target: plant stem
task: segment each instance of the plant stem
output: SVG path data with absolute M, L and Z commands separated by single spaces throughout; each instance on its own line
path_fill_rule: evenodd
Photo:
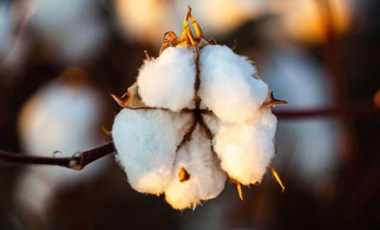
M 11 153 L 0 149 L 0 163 L 21 164 L 51 165 L 65 167 L 76 170 L 82 170 L 84 167 L 92 162 L 97 160 L 107 155 L 111 154 L 115 152 L 115 148 L 113 142 L 111 142 L 96 148 L 82 152 L 75 153 L 72 157 L 49 157 L 35 156 L 31 156 L 20 154 Z

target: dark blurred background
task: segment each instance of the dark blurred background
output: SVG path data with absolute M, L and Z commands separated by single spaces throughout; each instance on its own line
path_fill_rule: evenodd
M 163 199 L 138 193 L 131 189 L 123 172 L 110 156 L 100 160 L 80 173 L 55 167 L 11 165 L 0 163 L 0 229 L 325 229 L 380 229 L 380 113 L 374 108 L 380 106 L 380 2 L 375 0 L 222 0 L 218 1 L 184 0 L 64 0 L 2 0 L 0 4 L 0 149 L 34 155 L 65 156 L 106 143 L 111 140 L 101 129 L 111 129 L 113 117 L 120 110 L 108 93 L 122 95 L 134 81 L 143 62 L 145 49 L 152 56 L 157 56 L 164 32 L 172 30 L 179 34 L 187 2 L 193 7 L 193 14 L 203 28 L 207 38 L 214 37 L 218 43 L 233 47 L 238 54 L 244 55 L 255 61 L 259 73 L 274 91 L 277 98 L 287 100 L 289 104 L 275 110 L 283 114 L 292 111 L 311 111 L 322 108 L 344 108 L 345 113 L 335 116 L 280 116 L 276 140 L 277 156 L 273 162 L 286 186 L 284 194 L 268 172 L 260 186 L 244 188 L 245 201 L 240 201 L 234 185 L 229 183 L 220 196 L 203 204 L 195 210 L 174 211 Z

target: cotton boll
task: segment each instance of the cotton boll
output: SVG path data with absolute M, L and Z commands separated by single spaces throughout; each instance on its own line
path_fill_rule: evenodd
M 330 30 L 336 37 L 344 34 L 348 31 L 354 12 L 359 12 L 354 6 L 355 1 L 326 0 L 326 6 L 316 1 L 290 0 L 281 11 L 281 20 L 278 26 L 283 28 L 285 33 L 289 35 L 293 38 L 299 41 L 309 43 L 321 43 L 325 42 L 329 39 L 329 35 L 325 32 Z M 328 20 L 325 14 L 328 9 L 329 15 L 329 19 Z
M 1 2 L 0 5 L 0 57 L 3 57 L 7 52 L 10 48 L 12 43 L 12 39 L 14 39 L 12 33 L 12 29 L 13 25 L 12 16 L 10 12 L 10 8 L 7 3 Z
M 54 81 L 41 89 L 34 95 L 23 105 L 19 118 L 19 129 L 20 141 L 24 152 L 31 155 L 51 157 L 70 157 L 77 152 L 93 148 L 104 143 L 104 139 L 101 135 L 100 128 L 100 115 L 103 114 L 104 105 L 97 91 L 86 85 L 74 85 L 60 81 Z M 57 191 L 68 186 L 75 185 L 94 178 L 106 167 L 107 163 L 104 159 L 92 163 L 80 172 L 60 167 L 34 167 L 28 168 L 21 176 L 15 189 L 15 199 L 22 210 L 27 209 L 32 213 L 43 217 L 52 195 Z
M 85 150 L 96 146 L 101 143 L 94 133 L 100 133 L 99 126 L 99 116 L 95 114 L 101 114 L 103 106 L 96 91 L 87 87 L 72 87 L 68 85 L 63 85 L 59 82 L 53 82 L 41 90 L 29 100 L 24 105 L 20 115 L 19 126 L 20 133 L 23 149 L 28 153 L 35 155 L 39 155 L 52 156 L 55 151 L 59 150 L 62 156 L 72 156 L 76 151 Z
M 117 0 L 115 3 L 115 13 L 127 40 L 136 40 L 154 45 L 159 47 L 161 41 L 157 38 L 170 29 L 179 30 L 182 26 L 183 13 L 187 4 L 191 5 L 199 21 L 202 21 L 202 27 L 207 34 L 211 36 L 222 36 L 228 34 L 233 30 L 242 25 L 247 21 L 267 13 L 271 4 L 264 0 L 210 0 L 206 1 L 200 0 L 179 0 L 173 1 L 151 0 Z
M 194 52 L 193 49 L 182 47 L 168 47 L 157 59 L 151 60 L 147 60 L 141 69 L 138 78 L 139 94 L 146 105 L 154 107 L 167 108 L 173 111 L 178 111 L 184 108 L 189 107 L 194 96 L 195 68 Z
M 164 190 L 171 180 L 173 172 L 172 171 L 174 163 L 176 150 L 183 137 L 185 128 L 190 122 L 191 117 L 188 115 L 178 114 L 166 111 L 158 110 L 137 110 L 123 109 L 116 117 L 113 126 L 112 133 L 114 142 L 118 153 L 116 157 L 118 162 L 124 169 L 127 174 L 129 182 L 134 189 L 142 193 L 161 194 Z
M 269 108 L 262 108 L 255 114 L 255 118 L 248 123 L 240 124 L 234 124 L 225 122 L 221 124 L 221 126 L 213 141 L 215 151 L 221 160 L 221 168 L 226 171 L 229 176 L 234 179 L 245 185 L 253 184 L 257 182 L 260 182 L 274 154 L 274 145 L 273 140 L 276 128 L 277 119 L 271 112 Z
M 63 2 L 58 0 L 36 0 L 28 2 L 28 12 L 30 15 L 29 24 L 33 26 L 41 35 L 45 42 L 44 44 L 50 49 L 52 55 L 57 55 L 56 57 L 67 63 L 71 63 L 84 62 L 97 54 L 103 45 L 107 35 L 105 25 L 102 21 L 97 11 L 96 6 L 91 0 L 67 0 Z
M 262 105 L 268 94 L 268 87 L 266 83 L 253 77 L 256 71 L 251 62 L 244 57 L 236 55 L 232 50 L 225 46 L 214 45 L 210 45 L 201 49 L 200 59 L 201 81 L 199 94 L 203 102 L 207 106 L 220 118 L 224 121 L 231 122 L 244 122 L 253 119 L 258 108 Z
M 173 208 L 181 210 L 187 208 L 193 208 L 203 200 L 206 200 L 214 198 L 219 195 L 224 188 L 226 178 L 226 174 L 220 169 L 218 160 L 212 151 L 211 143 L 198 125 L 194 131 L 190 141 L 179 149 L 174 169 L 175 171 L 171 182 L 165 190 L 165 194 L 166 200 Z M 190 177 L 186 180 L 181 182 L 178 177 L 178 174 L 182 167 L 188 172 Z
M 230 33 L 248 21 L 259 17 L 268 13 L 270 9 L 270 1 L 264 0 L 210 0 L 206 1 L 202 0 L 180 0 L 176 1 L 177 11 L 183 10 L 183 7 L 186 3 L 191 5 L 198 20 L 198 21 L 202 22 L 202 28 L 209 34 L 213 36 L 222 36 Z
M 2 84 L 10 86 L 16 79 L 17 74 L 22 70 L 22 66 L 25 58 L 25 54 L 28 49 L 28 39 L 21 33 L 24 29 L 24 23 L 17 17 L 22 17 L 20 13 L 15 8 L 16 2 L 12 3 L 5 1 L 1 1 L 0 4 L 0 71 L 6 72 L 8 74 L 3 75 L 3 77 L 0 76 L 0 81 Z M 18 28 L 18 33 L 15 32 L 15 28 Z
M 298 178 L 304 185 L 317 184 L 321 182 L 321 178 L 330 178 L 333 176 L 340 159 L 338 154 L 341 150 L 341 141 L 345 138 L 338 120 L 314 118 L 313 119 L 297 120 L 289 120 L 279 121 L 277 138 L 279 157 L 278 161 L 287 162 L 286 171 L 294 177 Z M 290 52 L 277 50 L 271 53 L 267 70 L 263 68 L 263 75 L 269 83 L 278 96 L 291 102 L 284 108 L 278 107 L 274 108 L 279 111 L 282 109 L 302 109 L 330 106 L 335 102 L 329 88 L 329 83 L 326 74 L 320 66 L 309 56 L 300 50 L 293 50 Z
M 160 37 L 170 28 L 174 28 L 177 20 L 181 21 L 181 18 L 171 6 L 177 2 L 168 2 L 160 0 L 115 0 L 115 11 L 119 24 L 125 35 L 125 38 L 130 41 L 138 41 L 151 44 L 159 47 L 161 42 Z M 182 11 L 183 9 L 184 5 L 182 5 Z

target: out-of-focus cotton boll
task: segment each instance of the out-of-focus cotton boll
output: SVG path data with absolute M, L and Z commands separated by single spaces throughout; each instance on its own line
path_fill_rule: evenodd
M 218 117 L 224 121 L 233 122 L 244 122 L 253 119 L 257 110 L 263 103 L 268 95 L 268 87 L 266 83 L 259 79 L 254 78 L 256 71 L 252 63 L 244 57 L 236 55 L 230 48 L 225 46 L 211 45 L 201 49 L 200 63 L 201 77 L 201 82 L 199 94 L 204 104 L 212 110 Z
M 351 18 L 350 1 L 333 0 L 329 0 L 325 2 L 297 0 L 293 0 L 282 6 L 281 13 L 282 15 L 281 24 L 285 29 L 289 35 L 296 39 L 301 41 L 314 43 L 317 42 L 324 42 L 327 38 L 328 26 L 332 26 L 332 33 L 339 35 L 345 32 L 348 28 Z
M 170 28 L 173 28 L 176 17 L 172 15 L 177 14 L 171 5 L 176 3 L 172 1 L 154 0 L 117 0 L 115 3 L 115 11 L 117 15 L 119 23 L 127 39 L 131 41 L 136 40 L 145 43 L 149 43 L 155 45 L 160 45 L 161 40 L 156 38 L 161 38 L 166 31 Z M 180 17 L 178 14 L 178 20 Z
M 220 169 L 219 162 L 217 158 L 212 151 L 212 147 L 210 142 L 203 131 L 198 125 L 193 134 L 190 141 L 180 148 L 177 154 L 176 162 L 174 168 L 175 172 L 172 181 L 165 190 L 165 196 L 166 200 L 173 208 L 181 210 L 187 208 L 195 208 L 202 200 L 206 200 L 214 198 L 219 195 L 224 188 L 226 179 L 226 174 Z M 179 177 L 180 170 L 186 170 L 190 177 L 185 180 L 181 181 Z
M 4 2 L 0 2 L 0 70 L 7 71 L 7 77 L 0 79 L 1 82 L 10 85 L 15 78 L 11 75 L 20 71 L 20 67 L 24 60 L 24 55 L 27 48 L 27 43 L 24 37 L 19 34 L 15 34 L 15 28 L 18 23 L 14 13 L 14 6 L 9 3 Z
M 75 152 L 91 149 L 103 143 L 100 130 L 100 121 L 104 107 L 102 100 L 97 91 L 87 85 L 76 84 L 60 79 L 45 86 L 29 99 L 22 108 L 19 118 L 19 133 L 21 142 L 23 149 L 27 154 L 51 157 L 55 156 L 60 157 L 71 157 Z M 75 171 L 59 167 L 38 167 L 28 168 L 21 178 L 17 186 L 16 199 L 20 204 L 20 207 L 25 207 L 31 209 L 29 211 L 38 213 L 42 215 L 53 193 L 63 187 L 76 184 L 93 178 L 105 168 L 107 162 L 103 161 L 97 161 L 89 165 L 80 173 Z
M 191 5 L 198 20 L 202 22 L 202 29 L 212 36 L 222 36 L 229 33 L 246 22 L 267 13 L 269 9 L 271 1 L 265 0 L 210 0 L 206 1 L 198 0 L 180 0 L 177 5 L 177 11 L 183 10 L 183 6 L 187 3 Z
M 86 61 L 99 51 L 106 37 L 106 27 L 97 14 L 94 2 L 90 0 L 69 0 L 65 1 L 53 0 L 35 0 L 30 2 L 29 6 L 30 16 L 30 24 L 34 26 L 41 34 L 46 41 L 52 48 L 52 53 L 55 57 L 62 58 L 62 60 L 69 63 Z
M 53 82 L 38 92 L 24 105 L 20 117 L 20 133 L 23 146 L 27 153 L 38 155 L 52 156 L 53 153 L 58 150 L 65 156 L 70 156 L 77 151 L 86 150 L 99 144 L 99 141 L 93 133 L 99 133 L 99 117 L 102 107 L 99 96 L 94 90 L 84 87 L 73 87 L 69 85 L 63 85 L 59 82 Z
M 173 169 L 177 147 L 181 141 L 187 126 L 190 122 L 190 116 L 159 110 L 136 110 L 124 109 L 116 116 L 112 131 L 112 134 L 117 151 L 117 160 L 124 169 L 127 174 L 129 182 L 134 189 L 142 193 L 161 194 L 172 179 Z
M 12 24 L 13 26 L 12 18 L 10 12 L 10 7 L 9 5 L 4 3 L 5 2 L 0 2 L 0 62 L 4 57 L 4 56 L 10 48 L 12 43 L 13 36 L 12 35 Z
M 230 32 L 248 20 L 259 16 L 266 13 L 269 7 L 268 1 L 264 0 L 212 0 L 208 1 L 196 0 L 181 0 L 177 1 L 149 0 L 142 1 L 138 0 L 117 0 L 115 6 L 118 19 L 122 29 L 127 39 L 132 39 L 158 46 L 162 43 L 158 38 L 170 29 L 180 30 L 182 23 L 182 16 L 186 5 L 190 4 L 197 12 L 195 16 L 201 21 L 203 29 L 211 36 L 222 36 Z
M 338 136 L 339 134 L 339 124 L 335 121 L 317 118 L 313 119 L 290 121 L 280 121 L 277 135 L 278 153 L 280 160 L 288 162 L 287 169 L 293 176 L 302 179 L 305 184 L 321 181 L 321 178 L 327 178 L 333 171 L 337 163 L 339 144 Z M 268 82 L 279 97 L 285 99 L 290 102 L 285 109 L 312 108 L 331 105 L 333 101 L 329 88 L 328 82 L 325 78 L 325 74 L 318 65 L 311 60 L 307 55 L 300 53 L 296 53 L 274 52 L 269 60 L 268 69 L 263 69 L 263 75 Z M 275 109 L 281 110 L 281 107 Z
M 157 59 L 147 60 L 141 69 L 137 80 L 139 87 L 138 92 L 145 104 L 152 107 L 167 108 L 173 111 L 177 111 L 190 106 L 194 96 L 195 69 L 194 50 L 184 47 L 168 47 Z
M 271 159 L 274 157 L 274 138 L 277 120 L 269 108 L 262 108 L 255 114 L 255 118 L 251 121 L 244 124 L 221 123 L 221 126 L 213 141 L 215 151 L 221 160 L 221 168 L 226 171 L 229 176 L 234 179 L 245 185 L 254 184 L 257 182 L 261 182 L 262 178 L 266 171 Z

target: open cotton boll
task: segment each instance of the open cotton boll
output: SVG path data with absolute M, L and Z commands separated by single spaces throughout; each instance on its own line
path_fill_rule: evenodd
M 253 119 L 257 110 L 264 102 L 268 94 L 268 87 L 266 83 L 253 77 L 256 71 L 251 62 L 244 57 L 236 55 L 230 48 L 224 46 L 214 45 L 210 45 L 201 49 L 200 56 L 201 83 L 199 93 L 203 103 L 207 106 L 220 118 L 224 121 L 231 122 L 243 122 Z
M 271 112 L 270 108 L 262 108 L 255 114 L 255 118 L 248 123 L 240 124 L 234 124 L 225 122 L 220 124 L 221 126 L 213 141 L 215 151 L 221 160 L 221 168 L 226 171 L 229 176 L 234 179 L 245 185 L 253 184 L 257 182 L 260 182 L 269 164 L 271 159 L 274 155 L 274 145 L 273 141 L 276 128 L 277 119 Z
M 175 157 L 176 148 L 182 139 L 184 131 L 190 122 L 190 116 L 182 115 L 160 110 L 137 110 L 123 109 L 116 117 L 113 125 L 112 132 L 114 143 L 118 153 L 116 156 L 117 160 L 127 174 L 129 182 L 134 189 L 142 193 L 161 194 L 172 178 L 172 173 Z
M 185 47 L 169 47 L 157 58 L 153 60 L 147 60 L 141 69 L 137 79 L 139 87 L 139 94 L 146 105 L 154 107 L 167 108 L 173 111 L 178 111 L 186 107 L 189 107 L 194 96 L 195 69 L 194 52 L 193 50 Z
M 193 208 L 203 200 L 206 200 L 214 198 L 219 195 L 224 188 L 226 179 L 226 175 L 220 168 L 218 158 L 212 153 L 211 143 L 198 125 L 192 136 L 190 141 L 180 148 L 176 159 L 175 170 L 172 181 L 165 190 L 165 194 L 166 200 L 173 208 L 181 210 L 187 208 Z M 182 167 L 189 173 L 189 178 L 181 182 L 178 174 Z

